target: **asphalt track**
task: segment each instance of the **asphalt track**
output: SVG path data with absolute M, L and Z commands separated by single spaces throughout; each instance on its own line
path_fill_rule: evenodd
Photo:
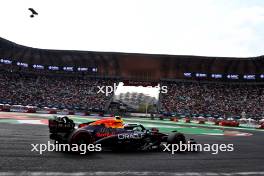
M 208 143 L 209 144 L 234 144 L 234 152 L 224 152 L 214 155 L 209 152 L 189 153 L 177 153 L 173 155 L 167 152 L 125 152 L 121 153 L 111 152 L 98 152 L 87 155 L 80 155 L 57 152 L 46 152 L 41 155 L 36 152 L 31 152 L 32 147 L 31 144 L 41 143 L 46 144 L 49 139 L 48 127 L 44 125 L 16 124 L 0 123 L 0 176 L 3 175 L 264 175 L 264 156 L 263 152 L 264 142 L 264 132 L 252 131 L 253 136 L 221 136 L 199 135 L 187 135 L 187 138 L 193 138 L 202 144 Z

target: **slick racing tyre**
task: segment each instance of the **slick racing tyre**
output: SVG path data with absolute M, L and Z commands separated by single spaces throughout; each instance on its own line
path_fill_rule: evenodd
M 70 143 L 71 144 L 77 144 L 79 145 L 84 144 L 88 144 L 92 143 L 92 138 L 91 134 L 87 132 L 82 132 L 80 131 L 75 133 L 71 136 Z
M 78 150 L 72 152 L 79 152 L 77 153 L 83 152 L 80 147 L 82 146 L 80 145 L 84 145 L 88 146 L 89 144 L 93 144 L 93 140 L 92 135 L 88 132 L 85 131 L 81 132 L 83 131 L 79 131 L 70 136 L 70 138 L 69 145 L 70 143 L 71 147 L 78 146 Z M 88 152 L 88 151 L 89 150 L 85 151 Z
M 170 134 L 169 135 L 167 140 L 167 144 L 180 144 L 180 142 L 183 144 L 187 143 L 186 142 L 185 136 L 181 133 L 172 133 Z

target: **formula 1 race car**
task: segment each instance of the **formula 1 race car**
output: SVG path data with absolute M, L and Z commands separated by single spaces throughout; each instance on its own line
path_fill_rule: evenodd
M 64 117 L 55 117 L 55 119 L 50 119 L 49 122 L 50 139 L 54 140 L 58 143 L 69 144 L 79 144 L 77 145 L 86 144 L 101 144 L 103 149 L 118 150 L 144 150 L 161 149 L 162 143 L 171 144 L 177 144 L 196 143 L 193 139 L 186 141 L 185 136 L 181 133 L 174 131 L 170 134 L 160 133 L 157 128 L 147 129 L 141 124 L 124 124 L 122 119 L 119 117 L 103 118 L 96 121 L 81 124 L 76 127 L 74 122 L 66 116 Z

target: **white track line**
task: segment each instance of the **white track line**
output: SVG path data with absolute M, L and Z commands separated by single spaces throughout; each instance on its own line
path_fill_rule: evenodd
M 255 175 L 264 175 L 264 172 L 233 172 L 229 173 L 221 172 L 223 173 L 205 172 L 147 172 L 149 171 L 143 172 L 135 172 L 131 171 L 123 172 L 99 172 L 101 171 L 95 172 L 30 172 L 24 171 L 22 172 L 0 172 L 0 176 L 106 176 L 124 176 L 128 175 L 155 176 L 164 176 L 162 175 L 171 176 L 236 176 Z

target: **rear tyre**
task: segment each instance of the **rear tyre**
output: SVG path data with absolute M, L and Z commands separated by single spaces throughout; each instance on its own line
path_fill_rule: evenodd
M 77 144 L 79 145 L 84 144 L 88 144 L 92 143 L 92 137 L 90 133 L 86 132 L 78 132 L 80 133 L 74 134 L 73 135 L 71 138 L 70 144 Z
M 81 153 L 83 154 L 89 152 L 87 149 L 87 147 L 88 145 L 93 143 L 92 136 L 90 133 L 86 132 L 80 132 L 76 134 L 73 134 L 70 139 L 70 142 L 69 142 L 72 148 L 72 150 L 75 146 L 75 150 L 77 146 L 79 148 L 76 150 L 72 151 L 75 152 Z M 85 149 L 84 147 L 85 144 Z M 83 150 L 86 149 L 85 151 Z

